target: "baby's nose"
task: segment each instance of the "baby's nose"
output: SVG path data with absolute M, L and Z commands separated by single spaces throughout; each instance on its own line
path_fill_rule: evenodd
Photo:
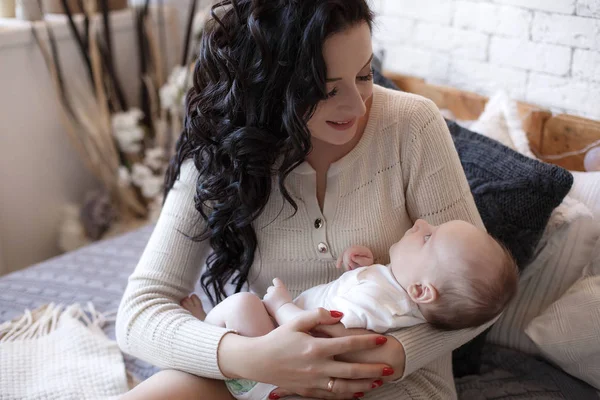
M 421 219 L 417 219 L 414 224 L 414 230 L 415 232 L 421 229 L 427 228 L 428 224 L 425 220 Z

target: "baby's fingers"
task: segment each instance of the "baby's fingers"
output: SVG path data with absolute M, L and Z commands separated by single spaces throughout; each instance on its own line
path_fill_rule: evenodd
M 340 255 L 337 260 L 336 263 L 336 269 L 341 269 L 343 265 L 343 255 Z
M 368 266 L 371 264 L 372 260 L 371 258 L 367 256 L 362 256 L 358 255 L 353 257 L 353 262 L 359 266 Z
M 284 283 L 278 278 L 274 278 L 273 281 L 273 286 L 276 287 L 285 287 Z

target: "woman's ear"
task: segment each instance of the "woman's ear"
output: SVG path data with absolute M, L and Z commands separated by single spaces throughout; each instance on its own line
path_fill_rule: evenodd
M 431 284 L 429 283 L 424 285 L 422 284 L 411 284 L 408 288 L 407 293 L 408 291 L 409 296 L 415 303 L 422 304 L 428 304 L 436 301 L 439 295 L 437 289 Z

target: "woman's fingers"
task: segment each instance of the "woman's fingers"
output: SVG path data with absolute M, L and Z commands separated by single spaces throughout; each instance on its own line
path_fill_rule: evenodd
M 369 379 L 373 381 L 380 379 L 383 377 L 389 376 L 394 374 L 394 370 L 386 364 L 368 364 L 350 363 L 334 361 L 331 365 L 328 370 L 331 375 L 345 380 L 358 380 Z M 366 390 L 369 388 L 362 388 Z
M 313 329 L 313 333 L 319 333 L 327 337 L 344 337 L 349 336 L 348 331 L 343 324 L 340 323 L 332 325 L 318 325 Z
M 324 354 L 327 356 L 335 356 L 341 354 L 364 350 L 374 349 L 386 343 L 388 339 L 384 335 L 371 334 L 369 335 L 361 335 L 322 339 L 318 338 L 319 342 L 324 348 Z
M 369 391 L 379 387 L 383 385 L 383 381 L 380 379 L 362 379 L 358 380 L 338 379 L 334 379 L 331 392 L 337 394 L 344 396 L 351 395 L 350 397 L 362 397 L 356 395 L 362 393 L 366 393 Z M 325 391 L 330 392 L 327 388 Z
M 312 390 L 308 390 L 302 393 L 295 393 L 291 391 L 279 388 L 272 392 L 268 398 L 271 399 L 283 399 L 289 396 L 297 396 L 299 395 L 305 398 L 312 399 L 328 399 L 351 400 L 361 398 L 365 395 L 365 392 L 340 393 L 330 392 L 326 390 L 316 389 Z

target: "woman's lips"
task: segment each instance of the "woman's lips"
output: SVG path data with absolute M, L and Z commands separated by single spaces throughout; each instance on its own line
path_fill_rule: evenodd
M 356 121 L 356 118 L 346 121 L 327 121 L 327 124 L 334 129 L 338 130 L 339 131 L 344 131 L 349 129 L 353 127 Z

